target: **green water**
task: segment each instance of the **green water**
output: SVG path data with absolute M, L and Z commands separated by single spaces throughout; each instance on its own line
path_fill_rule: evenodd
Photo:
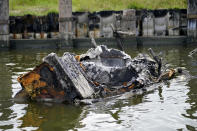
M 170 46 L 168 47 L 152 47 L 157 52 L 163 51 L 164 58 L 171 67 L 185 67 L 190 74 L 180 76 L 170 81 L 157 87 L 157 89 L 149 93 L 145 93 L 141 95 L 137 95 L 133 97 L 118 97 L 106 99 L 101 102 L 88 106 L 74 106 L 61 104 L 43 103 L 32 103 L 26 102 L 22 103 L 18 103 L 13 100 L 13 97 L 21 88 L 20 84 L 16 81 L 18 76 L 33 69 L 33 67 L 41 63 L 43 57 L 49 53 L 54 52 L 61 56 L 66 51 L 70 51 L 79 54 L 84 52 L 88 49 L 72 50 L 74 49 L 62 50 L 31 50 L 9 51 L 0 51 L 0 130 L 11 130 L 15 131 L 19 130 L 60 131 L 75 130 L 94 131 L 106 131 L 129 131 L 133 130 L 138 131 L 149 131 L 186 130 L 197 130 L 197 60 L 196 56 L 193 58 L 188 57 L 189 52 L 197 46 L 188 47 L 178 46 Z M 128 47 L 125 51 L 133 57 L 134 57 L 139 53 L 146 53 L 148 48 L 144 48 Z

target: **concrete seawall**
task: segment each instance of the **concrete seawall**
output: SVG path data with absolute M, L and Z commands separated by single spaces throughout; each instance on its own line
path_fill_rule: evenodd
M 53 49 L 75 48 L 89 48 L 94 46 L 91 43 L 91 39 L 89 38 L 75 38 L 69 41 L 68 41 L 57 39 L 38 39 L 34 40 L 26 39 L 18 39 L 20 40 L 12 39 L 10 41 L 10 49 L 44 49 L 48 48 Z M 123 46 L 124 48 L 131 47 L 151 46 L 169 46 L 173 45 L 182 46 L 186 46 L 195 44 L 196 46 L 196 43 L 192 43 L 188 37 L 186 36 L 166 36 L 162 37 L 158 36 L 150 37 L 144 37 L 138 36 L 140 37 L 128 37 L 123 39 Z M 109 47 L 117 47 L 117 42 L 115 38 L 97 38 L 95 39 L 98 45 L 99 45 L 103 44 L 108 46 Z
M 129 10 L 117 11 L 110 11 L 92 12 L 94 13 L 86 12 L 73 12 L 71 36 L 71 40 L 67 41 L 59 39 L 59 15 L 55 13 L 51 13 L 46 16 L 34 16 L 30 15 L 22 16 L 10 16 L 10 48 L 28 48 L 32 47 L 39 48 L 51 48 L 74 47 L 79 47 L 90 46 L 87 44 L 91 35 L 98 40 L 97 41 L 105 44 L 115 42 L 113 31 L 110 24 L 113 24 L 116 30 L 120 31 L 129 32 L 133 34 L 132 36 L 123 36 L 124 40 L 124 43 L 131 45 L 169 44 L 181 44 L 190 43 L 194 41 L 192 39 L 187 37 L 187 20 L 187 9 L 171 10 L 164 9 L 160 10 L 139 10 L 127 9 Z

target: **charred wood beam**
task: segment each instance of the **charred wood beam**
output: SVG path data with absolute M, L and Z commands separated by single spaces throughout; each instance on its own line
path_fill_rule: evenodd
M 112 27 L 113 34 L 117 41 L 117 44 L 118 48 L 122 51 L 124 50 L 123 45 L 123 40 L 120 35 L 111 23 L 111 29 Z
M 153 58 L 156 62 L 158 65 L 158 78 L 161 74 L 162 62 L 161 57 L 160 59 L 150 47 L 148 50 Z
M 116 29 L 115 28 L 111 23 L 111 29 L 112 27 L 113 34 L 117 41 L 117 45 L 120 50 L 123 51 L 124 50 L 123 45 L 123 41 L 122 36 L 124 35 L 128 36 L 132 36 L 135 35 L 133 32 L 119 31 Z
M 196 52 L 197 54 L 197 48 L 195 49 L 188 53 L 190 54 L 187 56 L 192 57 Z
M 78 93 L 80 97 L 85 98 L 91 97 L 91 95 L 95 92 L 89 84 L 87 80 L 84 76 L 83 74 L 80 66 L 73 55 L 68 54 L 70 53 L 65 53 L 63 57 L 61 58 L 59 58 L 56 54 L 52 53 L 51 54 L 44 58 L 44 61 L 48 63 L 54 68 L 58 78 L 61 82 L 61 84 L 62 88 L 67 90 L 69 86 L 75 88 L 76 92 Z M 68 83 L 70 84 L 67 84 Z
M 92 35 L 91 38 L 91 42 L 94 48 L 98 47 L 97 46 L 97 44 L 94 38 L 93 37 Z

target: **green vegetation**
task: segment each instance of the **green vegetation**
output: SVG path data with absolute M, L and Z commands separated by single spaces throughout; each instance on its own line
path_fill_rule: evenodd
M 14 15 L 16 16 L 20 15 L 19 16 L 27 14 L 40 15 L 45 15 L 50 12 L 57 12 L 58 10 L 58 0 L 9 0 L 10 8 L 10 15 Z
M 172 8 L 170 9 L 178 8 L 176 9 L 183 8 L 187 8 L 187 0 L 72 0 L 73 4 L 73 11 L 87 11 L 94 12 L 92 11 L 111 10 L 121 10 L 130 8 L 137 9 L 157 9 Z M 45 15 L 50 12 L 58 12 L 58 1 L 60 0 L 9 0 L 10 2 L 10 15 L 22 15 L 26 14 L 41 15 Z

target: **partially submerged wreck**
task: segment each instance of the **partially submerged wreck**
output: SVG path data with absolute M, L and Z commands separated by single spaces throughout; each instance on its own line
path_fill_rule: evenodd
M 122 51 L 115 49 L 108 49 L 106 46 L 102 45 L 94 48 L 89 49 L 85 54 L 79 55 L 67 52 L 61 57 L 58 57 L 55 53 L 51 53 L 43 59 L 43 63 L 38 66 L 32 71 L 19 77 L 18 80 L 23 88 L 16 94 L 15 99 L 25 99 L 33 101 L 41 101 L 64 102 L 71 103 L 85 99 L 93 99 L 106 97 L 121 94 L 132 90 L 141 89 L 150 85 L 161 81 L 170 79 L 174 76 L 176 71 L 173 69 L 162 70 L 162 63 L 160 58 L 156 56 L 152 50 L 150 49 L 151 56 L 144 54 L 140 54 L 136 57 L 132 59 L 129 55 Z

